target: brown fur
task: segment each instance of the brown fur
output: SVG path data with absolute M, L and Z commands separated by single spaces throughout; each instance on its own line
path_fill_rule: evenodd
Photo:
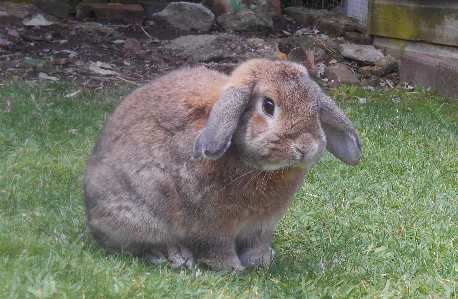
M 361 156 L 358 140 L 351 123 L 308 77 L 305 69 L 297 64 L 254 60 L 243 64 L 229 77 L 205 68 L 185 69 L 171 73 L 135 91 L 119 106 L 107 122 L 88 160 L 83 179 L 85 202 L 89 229 L 96 241 L 110 253 L 127 253 L 154 261 L 168 260 L 174 266 L 200 261 L 216 269 L 243 269 L 248 266 L 265 267 L 270 265 L 273 255 L 270 243 L 273 229 L 290 204 L 307 171 L 323 154 L 326 144 L 326 134 L 337 136 L 332 152 L 348 164 L 357 164 Z M 277 109 L 274 117 L 267 116 L 260 108 L 266 95 L 274 101 Z M 237 106 L 238 111 L 233 110 L 231 105 Z M 323 125 L 322 119 L 330 119 Z

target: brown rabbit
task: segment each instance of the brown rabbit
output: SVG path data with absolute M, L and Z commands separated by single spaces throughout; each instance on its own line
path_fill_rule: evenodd
M 309 77 L 305 68 L 295 63 L 257 59 L 243 63 L 229 76 L 204 68 L 187 68 L 173 72 L 133 92 L 116 110 L 107 122 L 89 158 L 83 178 L 85 203 L 89 230 L 97 242 L 109 253 L 124 253 L 144 257 L 153 262 L 168 261 L 174 266 L 185 265 L 190 266 L 195 262 L 203 262 L 215 269 L 244 269 L 251 266 L 264 269 L 270 265 L 274 253 L 270 246 L 273 228 L 288 208 L 308 169 L 321 158 L 326 148 L 346 164 L 357 165 L 361 160 L 361 151 L 358 139 L 352 124 L 340 109 L 320 89 Z

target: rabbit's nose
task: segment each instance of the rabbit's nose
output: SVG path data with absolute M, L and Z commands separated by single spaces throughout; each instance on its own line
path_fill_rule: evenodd
M 319 144 L 318 142 L 314 141 L 313 142 L 309 142 L 302 144 L 293 144 L 292 146 L 292 150 L 298 161 L 301 161 L 307 163 L 314 163 L 318 161 L 321 157 L 322 156 L 324 151 L 324 147 Z
M 293 145 L 292 148 L 293 151 L 300 160 L 302 160 L 302 159 L 307 152 L 305 148 L 303 146 L 297 145 Z

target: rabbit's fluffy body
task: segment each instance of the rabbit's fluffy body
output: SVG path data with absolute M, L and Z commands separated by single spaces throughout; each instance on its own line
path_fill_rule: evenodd
M 253 60 L 239 66 L 230 77 L 202 67 L 175 71 L 135 91 L 119 106 L 107 122 L 88 161 L 83 180 L 88 227 L 95 240 L 109 253 L 126 253 L 147 258 L 151 261 L 168 261 L 175 266 L 203 262 L 216 269 L 243 269 L 248 266 L 269 267 L 274 252 L 270 247 L 272 231 L 290 204 L 308 169 L 321 158 L 326 148 L 327 127 L 339 127 L 338 133 L 328 133 L 340 137 L 345 131 L 344 145 L 330 151 L 348 164 L 357 164 L 361 156 L 357 137 L 350 122 L 307 75 L 306 70 L 298 64 Z M 269 99 L 274 102 L 275 108 L 267 112 Z M 328 111 L 336 116 L 323 116 L 321 111 Z

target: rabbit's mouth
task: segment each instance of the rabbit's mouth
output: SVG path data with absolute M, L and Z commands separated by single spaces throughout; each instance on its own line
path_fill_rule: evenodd
M 288 170 L 294 168 L 299 168 L 307 170 L 320 160 L 323 155 L 325 150 L 325 146 L 319 142 L 315 142 L 306 147 L 304 146 L 301 147 L 293 144 L 282 153 L 287 155 L 273 154 L 264 155 L 259 161 L 250 160 L 250 162 L 245 164 L 251 164 L 250 166 L 262 171 Z
M 325 149 L 323 144 L 317 142 L 313 142 L 312 144 L 305 147 L 294 144 L 290 146 L 289 150 L 293 155 L 296 162 L 294 166 L 296 167 L 308 169 L 320 160 L 324 153 Z

